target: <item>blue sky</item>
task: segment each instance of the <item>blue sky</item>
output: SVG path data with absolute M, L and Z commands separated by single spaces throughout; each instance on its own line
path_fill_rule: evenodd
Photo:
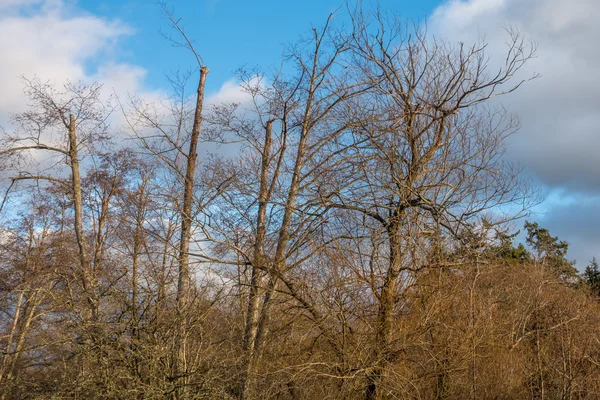
M 531 217 L 571 244 L 570 256 L 576 259 L 581 269 L 594 256 L 600 256 L 600 119 L 600 55 L 598 51 L 600 0 L 379 0 L 381 7 L 397 12 L 406 19 L 426 22 L 429 32 L 450 42 L 474 43 L 484 36 L 491 54 L 503 54 L 508 26 L 516 27 L 526 38 L 538 42 L 537 58 L 528 64 L 526 73 L 540 72 L 542 77 L 526 84 L 516 92 L 502 99 L 502 103 L 520 117 L 522 128 L 510 141 L 507 157 L 525 167 L 524 171 L 544 192 L 546 199 Z M 0 126 L 7 126 L 9 113 L 21 111 L 26 107 L 19 75 L 36 76 L 61 84 L 67 80 L 101 81 L 108 90 L 121 94 L 136 93 L 149 97 L 163 95 L 169 88 L 165 75 L 171 71 L 195 67 L 193 60 L 184 50 L 171 47 L 159 34 L 169 28 L 156 1 L 149 0 L 0 0 L 0 103 Z M 231 73 L 242 65 L 269 67 L 278 63 L 285 45 L 292 43 L 315 26 L 321 26 L 329 14 L 343 5 L 343 0 L 305 0 L 296 2 L 279 0 L 172 0 L 171 4 L 211 70 L 207 83 L 209 102 L 234 101 L 241 96 Z M 364 0 L 365 5 L 374 4 L 374 0 Z M 341 11 L 338 21 L 344 19 Z
M 176 16 L 182 18 L 182 22 L 211 71 L 207 84 L 209 90 L 217 90 L 221 83 L 231 78 L 232 71 L 245 64 L 262 66 L 277 63 L 285 45 L 292 43 L 312 28 L 322 26 L 329 14 L 345 6 L 342 0 L 307 0 L 301 1 L 267 0 L 254 1 L 242 0 L 180 0 L 169 2 Z M 121 38 L 119 57 L 124 61 L 143 66 L 147 71 L 147 84 L 157 88 L 165 84 L 164 74 L 179 67 L 186 68 L 190 63 L 189 55 L 179 49 L 174 48 L 162 38 L 160 32 L 169 33 L 168 23 L 162 15 L 161 8 L 154 1 L 133 0 L 127 1 L 107 0 L 103 1 L 83 0 L 77 3 L 78 7 L 93 14 L 111 19 L 119 19 L 132 28 L 134 32 L 131 36 Z M 425 20 L 440 2 L 431 0 L 416 1 L 402 0 L 384 0 L 379 2 L 382 7 L 396 10 L 408 19 Z M 338 19 L 344 19 L 344 9 L 338 11 Z

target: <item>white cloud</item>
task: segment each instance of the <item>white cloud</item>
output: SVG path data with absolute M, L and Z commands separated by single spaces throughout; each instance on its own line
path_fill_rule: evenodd
M 22 76 L 29 78 L 37 77 L 43 81 L 48 80 L 59 87 L 68 81 L 99 82 L 103 84 L 103 96 L 107 98 L 116 92 L 125 104 L 130 94 L 150 103 L 166 97 L 165 90 L 151 90 L 143 84 L 147 73 L 143 67 L 120 61 L 117 56 L 119 49 L 119 40 L 128 35 L 134 34 L 133 29 L 121 21 L 96 16 L 79 9 L 75 3 L 64 0 L 0 0 L 0 54 L 0 85 L 2 92 L 0 99 L 0 126 L 10 131 L 9 114 L 24 111 L 27 107 L 27 100 L 23 94 Z M 249 95 L 242 90 L 237 82 L 231 80 L 225 82 L 217 91 L 207 94 L 207 104 L 234 103 L 248 103 Z M 121 131 L 125 121 L 120 111 L 115 111 L 110 120 L 115 131 Z
M 497 13 L 506 4 L 506 0 L 483 0 L 467 1 L 453 0 L 441 5 L 435 10 L 431 20 L 435 22 L 436 26 L 451 23 L 454 28 L 463 29 L 474 23 L 472 22 L 483 15 L 487 15 L 491 13 Z
M 3 92 L 0 98 L 0 122 L 6 124 L 8 113 L 22 111 L 27 104 L 22 91 L 23 86 L 19 76 L 31 78 L 36 76 L 43 80 L 48 80 L 58 85 L 64 84 L 67 80 L 88 82 L 100 78 L 105 81 L 118 83 L 121 88 L 138 89 L 145 74 L 141 67 L 113 61 L 113 51 L 119 38 L 132 33 L 131 29 L 121 22 L 109 20 L 68 8 L 62 1 L 26 1 L 1 0 L 0 7 L 11 11 L 0 14 L 0 55 L 0 86 Z M 34 3 L 39 3 L 32 8 L 26 7 Z M 97 64 L 90 71 L 88 67 L 92 64 Z
M 65 83 L 81 81 L 85 83 L 99 82 L 103 84 L 102 99 L 107 101 L 115 92 L 124 97 L 130 92 L 146 97 L 156 96 L 156 92 L 145 91 L 143 87 L 146 71 L 143 67 L 122 62 L 118 58 L 119 40 L 134 31 L 124 23 L 89 14 L 76 7 L 76 3 L 59 0 L 37 0 L 26 1 L 0 0 L 0 75 L 0 87 L 2 91 L 0 98 L 0 127 L 11 133 L 13 128 L 10 124 L 10 114 L 27 110 L 28 100 L 23 92 L 24 85 L 20 77 L 33 78 L 51 82 L 60 90 Z M 31 166 L 27 169 L 34 172 L 53 166 L 58 159 L 42 151 L 32 151 L 30 155 L 37 161 L 36 166 Z M 125 124 L 122 114 L 116 110 L 110 118 L 113 133 L 123 132 L 119 127 Z M 56 133 L 48 129 L 41 140 L 52 144 L 56 139 Z M 60 168 L 52 167 L 54 175 L 64 173 Z M 4 172 L 12 174 L 17 172 L 13 168 Z M 4 164 L 1 168 L 10 168 Z
M 234 80 L 229 80 L 222 84 L 222 85 L 217 92 L 211 93 L 207 96 L 207 103 L 216 105 L 223 104 L 229 104 L 233 103 L 244 104 L 251 102 L 251 96 L 246 91 L 245 93 L 239 83 Z
M 34 4 L 38 4 L 42 2 L 42 0 L 0 0 L 0 7 L 3 11 L 7 11 L 9 8 L 13 8 L 16 6 L 22 7 Z

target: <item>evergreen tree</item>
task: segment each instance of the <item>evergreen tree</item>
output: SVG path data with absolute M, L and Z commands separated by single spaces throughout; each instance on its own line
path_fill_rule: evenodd
M 590 288 L 596 295 L 600 296 L 600 269 L 597 261 L 595 257 L 594 257 L 586 268 L 583 274 L 584 281 L 587 283 Z
M 526 221 L 525 226 L 528 236 L 525 242 L 533 249 L 534 255 L 534 261 L 548 267 L 555 272 L 562 278 L 571 278 L 575 276 L 577 272 L 574 266 L 574 261 L 569 261 L 566 257 L 568 249 L 568 243 L 552 236 L 548 229 L 540 227 L 538 223 Z
M 497 258 L 512 263 L 524 263 L 531 260 L 531 254 L 521 242 L 516 247 L 514 244 L 514 238 L 519 235 L 520 231 L 510 234 L 504 231 L 500 231 L 496 233 L 496 245 L 492 247 L 492 255 Z

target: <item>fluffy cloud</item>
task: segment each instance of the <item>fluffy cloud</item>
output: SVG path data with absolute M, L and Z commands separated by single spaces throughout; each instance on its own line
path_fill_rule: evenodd
M 251 102 L 251 97 L 248 93 L 243 91 L 239 84 L 234 80 L 229 80 L 222 84 L 222 85 L 217 92 L 211 93 L 207 96 L 207 103 L 210 104 L 218 105 L 223 103 L 228 104 L 234 103 L 245 104 Z
M 131 33 L 131 29 L 121 22 L 108 20 L 83 13 L 75 9 L 70 8 L 61 1 L 25 1 L 1 0 L 0 35 L 4 40 L 0 41 L 0 52 L 3 56 L 0 62 L 0 85 L 3 89 L 3 94 L 0 98 L 0 118 L 4 123 L 9 112 L 21 111 L 26 104 L 22 94 L 22 83 L 19 78 L 22 75 L 30 78 L 34 76 L 60 84 L 68 80 L 75 81 L 90 81 L 100 77 L 110 83 L 114 82 L 126 90 L 137 90 L 145 73 L 142 68 L 121 63 L 116 63 L 112 54 L 119 38 Z M 96 60 L 101 60 L 93 69 L 87 68 Z
M 600 79 L 597 72 L 600 68 L 600 54 L 597 50 L 597 40 L 600 36 L 600 25 L 595 17 L 600 14 L 600 2 L 593 0 L 453 0 L 439 6 L 428 21 L 430 29 L 437 35 L 453 41 L 475 42 L 483 36 L 491 53 L 502 53 L 507 38 L 506 27 L 510 26 L 519 30 L 525 37 L 538 43 L 537 57 L 526 66 L 527 73 L 538 72 L 542 77 L 530 82 L 502 101 L 521 118 L 522 126 L 520 133 L 512 138 L 510 156 L 524 165 L 529 173 L 536 176 L 551 196 L 539 209 L 545 213 L 541 218 L 542 224 L 547 223 L 553 232 L 572 243 L 572 255 L 578 259 L 580 268 L 594 252 L 600 256 L 600 232 L 598 214 L 589 212 L 600 209 L 600 158 L 598 154 L 600 147 Z M 589 218 L 592 214 L 598 218 Z
M 26 108 L 27 101 L 23 94 L 23 84 L 19 76 L 31 78 L 35 76 L 43 80 L 48 80 L 59 86 L 67 81 L 100 82 L 104 85 L 104 96 L 108 97 L 115 91 L 125 100 L 128 94 L 134 94 L 148 101 L 155 100 L 165 94 L 159 90 L 152 91 L 143 85 L 146 71 L 143 67 L 122 62 L 118 58 L 119 40 L 128 35 L 134 34 L 132 28 L 119 21 L 110 20 L 89 14 L 61 0 L 0 0 L 0 37 L 10 39 L 0 41 L 0 54 L 4 54 L 0 62 L 0 86 L 3 92 L 0 98 L 0 126 L 7 126 L 9 113 L 19 112 Z M 245 102 L 246 96 L 234 81 L 226 81 L 218 91 L 207 94 L 207 101 L 214 104 L 225 102 Z M 116 114 L 112 121 L 115 128 L 125 121 Z
M 0 0 L 0 9 L 4 12 L 9 12 L 12 7 L 17 6 L 21 6 L 21 7 L 29 5 L 41 3 L 43 1 L 41 0 Z

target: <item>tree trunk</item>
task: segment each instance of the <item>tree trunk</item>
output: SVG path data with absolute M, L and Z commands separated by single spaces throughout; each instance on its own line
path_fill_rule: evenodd
M 19 293 L 11 326 L 2 360 L 2 365 L 0 369 L 0 384 L 3 384 L 4 379 L 4 374 L 9 364 L 12 357 L 11 351 L 12 345 L 13 340 L 16 332 L 22 308 L 22 304 L 24 296 L 24 290 L 20 290 Z
M 269 181 L 268 176 L 271 153 L 272 133 L 272 127 L 273 121 L 269 120 L 265 128 L 265 139 L 261 157 L 261 165 L 259 191 L 259 205 L 257 217 L 257 229 L 254 247 L 250 287 L 247 310 L 244 340 L 244 348 L 247 352 L 246 369 L 246 376 L 242 385 L 242 398 L 248 398 L 252 396 L 254 367 L 258 357 L 257 352 L 255 348 L 259 330 L 260 323 L 263 319 L 261 315 L 261 296 L 264 291 L 262 288 L 265 265 L 265 258 L 264 251 L 266 232 L 266 217 L 269 198 Z M 266 304 L 263 300 L 263 312 Z
M 135 229 L 133 241 L 132 256 L 132 271 L 131 284 L 132 288 L 131 301 L 131 336 L 132 342 L 131 349 L 133 353 L 133 367 L 135 376 L 140 376 L 139 359 L 138 349 L 139 335 L 138 289 L 138 271 L 139 257 L 141 253 L 142 246 L 143 222 L 143 213 L 144 185 L 139 189 L 139 194 L 135 219 Z
M 398 241 L 398 223 L 392 222 L 388 228 L 388 236 L 390 256 L 388 270 L 380 294 L 376 331 L 376 338 L 375 365 L 372 370 L 367 376 L 367 386 L 365 392 L 365 400 L 372 400 L 381 398 L 380 388 L 384 370 L 390 359 L 393 332 L 394 312 L 396 300 L 396 295 L 401 268 L 401 255 L 400 244 Z
M 192 213 L 195 172 L 197 164 L 197 148 L 201 127 L 206 75 L 210 71 L 203 65 L 200 70 L 200 76 L 197 91 L 197 98 L 193 125 L 191 134 L 189 151 L 187 155 L 187 161 L 184 185 L 184 195 L 181 210 L 181 231 L 178 261 L 179 267 L 177 293 L 177 316 L 180 324 L 176 344 L 175 381 L 177 386 L 176 397 L 180 399 L 185 398 L 185 388 L 188 381 L 187 372 L 186 350 L 187 322 L 187 309 L 189 305 L 190 276 L 189 265 L 189 252 L 191 236 L 191 227 L 193 218 Z
M 43 294 L 40 294 L 40 289 L 30 290 L 24 304 L 24 313 L 20 322 L 19 331 L 17 342 L 10 358 L 7 363 L 5 382 L 8 383 L 12 380 L 19 360 L 24 348 L 26 339 L 29 332 L 30 327 L 35 315 L 35 311 L 43 299 Z M 3 392 L 0 398 L 2 400 L 6 398 L 7 393 Z M 51 287 L 52 283 L 48 286 Z
M 79 253 L 79 259 L 82 272 L 82 281 L 89 308 L 89 314 L 90 322 L 96 323 L 98 319 L 98 300 L 95 291 L 95 272 L 91 266 L 89 259 L 85 237 L 83 230 L 83 207 L 81 181 L 78 154 L 78 150 L 75 115 L 71 114 L 69 118 L 68 132 L 69 148 L 68 152 L 71 169 L 71 175 L 73 195 L 74 211 L 74 226 Z
M 244 346 L 251 354 L 254 350 L 255 340 L 258 328 L 260 301 L 260 290 L 262 283 L 262 278 L 264 267 L 264 245 L 266 233 L 266 217 L 269 191 L 268 182 L 269 163 L 271 154 L 272 130 L 272 125 L 273 121 L 268 121 L 265 131 L 265 140 L 262 155 L 262 159 L 260 176 L 259 199 L 259 205 L 257 217 L 257 231 L 254 246 L 254 251 L 252 265 L 252 273 L 245 331 Z

